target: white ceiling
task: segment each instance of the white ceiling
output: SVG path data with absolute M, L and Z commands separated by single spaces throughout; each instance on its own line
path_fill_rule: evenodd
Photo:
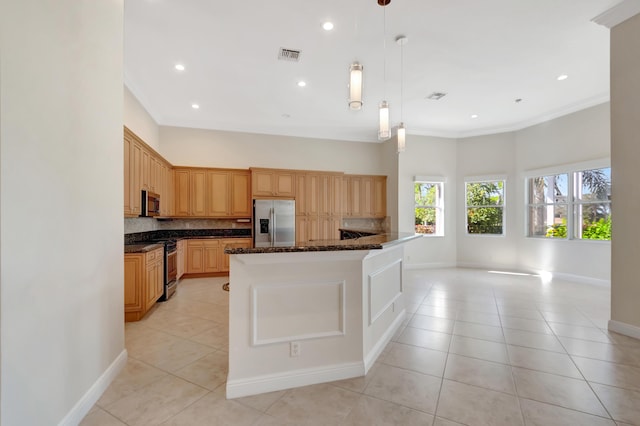
M 400 122 L 401 48 L 394 42 L 397 35 L 405 35 L 409 42 L 404 46 L 403 117 L 408 134 L 460 137 L 514 130 L 609 100 L 609 30 L 590 21 L 621 0 L 393 0 L 384 9 L 374 0 L 125 0 L 125 84 L 160 125 L 164 125 L 360 141 L 377 141 L 377 106 L 384 97 L 390 102 L 392 124 Z M 357 59 L 364 67 L 364 107 L 359 111 L 348 110 L 348 66 Z M 299 63 L 277 60 L 280 47 L 302 50 Z M 435 91 L 448 93 L 439 101 L 424 99 Z M 329 19 L 336 27 L 328 33 L 321 24 Z M 174 70 L 175 63 L 183 63 L 187 70 L 181 72 Z M 570 77 L 562 82 L 556 78 L 563 73 Z M 307 87 L 297 87 L 298 80 L 306 81 Z M 201 106 L 197 111 L 190 107 L 194 102 Z M 386 83 L 383 75 L 386 56 Z

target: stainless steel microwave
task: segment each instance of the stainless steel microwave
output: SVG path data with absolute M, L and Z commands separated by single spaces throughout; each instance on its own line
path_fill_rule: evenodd
M 160 215 L 160 195 L 146 190 L 141 190 L 141 217 L 151 217 Z

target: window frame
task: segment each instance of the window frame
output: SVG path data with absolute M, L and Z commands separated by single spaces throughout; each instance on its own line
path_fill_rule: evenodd
M 469 176 L 464 178 L 463 186 L 464 208 L 464 226 L 466 236 L 493 237 L 505 237 L 507 233 L 507 218 L 506 214 L 507 198 L 507 175 L 488 175 L 486 176 Z M 500 234 L 486 233 L 469 233 L 468 210 L 470 208 L 481 208 L 485 207 L 492 208 L 498 207 L 502 209 L 502 231 Z M 479 205 L 469 206 L 467 203 L 467 185 L 475 183 L 484 183 L 487 182 L 502 182 L 502 205 Z
M 426 233 L 424 234 L 416 232 L 416 235 L 420 235 L 428 237 L 445 237 L 445 190 L 446 178 L 439 176 L 414 176 L 413 185 L 414 193 L 415 194 L 415 185 L 423 183 L 439 185 L 440 190 L 439 193 L 439 197 L 436 195 L 436 203 L 433 205 L 418 205 L 415 201 L 415 196 L 414 197 L 414 233 L 415 231 L 415 211 L 419 208 L 434 208 L 436 211 L 436 232 L 431 234 Z
M 607 203 L 609 207 L 609 213 L 611 216 L 612 206 L 612 200 L 600 201 L 578 201 L 576 195 L 576 174 L 584 171 L 611 168 L 609 158 L 550 167 L 542 169 L 530 170 L 524 173 L 524 196 L 525 205 L 524 212 L 525 216 L 524 225 L 524 234 L 525 238 L 545 240 L 568 241 L 584 241 L 590 243 L 610 243 L 612 240 L 606 240 L 586 239 L 581 237 L 581 232 L 576 232 L 578 207 L 586 205 Z M 563 238 L 554 237 L 549 237 L 541 235 L 532 235 L 529 228 L 530 214 L 530 207 L 540 204 L 530 203 L 531 193 L 530 179 L 539 177 L 543 177 L 567 174 L 567 202 L 565 203 L 567 211 L 567 236 Z M 547 204 L 558 207 L 559 203 Z

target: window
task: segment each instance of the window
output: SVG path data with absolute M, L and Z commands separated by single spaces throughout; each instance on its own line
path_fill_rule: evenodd
M 528 236 L 533 237 L 572 239 L 611 240 L 611 168 L 601 168 L 577 171 L 570 173 L 532 177 L 528 178 Z
M 504 224 L 504 180 L 487 180 L 485 181 L 479 181 L 465 182 L 466 218 L 467 234 L 479 234 L 504 235 L 503 222 Z
M 415 232 L 418 234 L 435 235 L 440 236 L 444 235 L 443 192 L 443 182 L 414 182 L 415 208 Z

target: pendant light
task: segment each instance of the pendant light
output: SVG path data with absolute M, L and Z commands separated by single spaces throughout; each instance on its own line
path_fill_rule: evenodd
M 379 123 L 378 140 L 387 140 L 391 135 L 389 119 L 389 103 L 384 99 L 379 106 Z M 386 9 L 383 9 L 383 53 L 384 63 L 383 68 L 384 90 L 384 96 L 386 99 Z M 377 0 L 378 5 L 382 6 L 383 8 L 389 4 L 391 0 Z
M 403 46 L 408 42 L 408 38 L 401 35 L 396 38 L 396 43 L 400 45 L 401 49 L 401 54 L 400 91 L 400 123 L 397 130 L 397 153 L 404 152 L 406 143 L 406 130 L 403 121 L 403 67 L 404 63 L 403 50 Z
M 349 99 L 349 106 L 351 110 L 360 110 L 362 106 L 362 100 L 363 66 L 357 62 L 355 62 L 350 66 Z

